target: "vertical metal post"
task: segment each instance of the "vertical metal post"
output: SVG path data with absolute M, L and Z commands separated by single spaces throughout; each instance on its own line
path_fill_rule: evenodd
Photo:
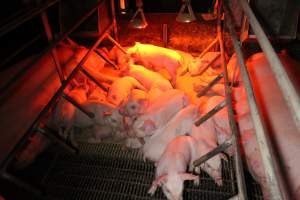
M 114 0 L 111 0 L 111 11 L 113 22 L 112 21 L 113 25 L 113 31 L 114 37 L 116 41 L 119 41 L 117 33 L 117 25 L 115 11 L 115 7 Z
M 232 20 L 229 11 L 228 6 L 226 1 L 224 7 L 225 11 L 226 25 L 228 27 L 229 31 L 233 44 L 235 50 L 237 55 L 240 66 L 242 76 L 245 87 L 247 94 L 247 99 L 250 107 L 252 120 L 254 125 L 256 136 L 257 142 L 259 146 L 261 154 L 267 180 L 268 186 L 272 199 L 289 199 L 287 198 L 283 198 L 283 193 L 284 189 L 279 186 L 284 187 L 283 184 L 278 184 L 280 180 L 276 174 L 279 174 L 279 171 L 274 160 L 275 158 L 273 154 L 272 149 L 268 135 L 266 133 L 266 129 L 262 121 L 261 115 L 258 109 L 252 86 L 246 67 L 244 60 L 243 54 L 239 43 L 237 35 L 232 24 Z
M 218 8 L 217 34 L 218 39 L 221 53 L 221 58 L 223 70 L 224 80 L 225 93 L 226 97 L 226 102 L 228 109 L 228 115 L 230 127 L 232 132 L 232 136 L 233 144 L 235 151 L 234 159 L 237 178 L 238 191 L 238 195 L 240 200 L 247 200 L 247 193 L 244 175 L 243 167 L 241 157 L 240 149 L 238 145 L 239 138 L 237 130 L 237 127 L 235 123 L 232 102 L 231 89 L 229 86 L 228 75 L 225 56 L 224 48 L 224 44 L 223 40 L 221 23 L 222 5 L 222 1 L 219 1 Z
M 300 134 L 300 99 L 295 88 L 292 83 L 287 74 L 282 64 L 272 46 L 262 28 L 248 4 L 247 0 L 239 0 L 241 6 L 247 17 L 261 47 L 266 56 L 274 75 L 283 94 L 285 101 L 288 106 L 299 132 Z
M 62 83 L 65 79 L 65 77 L 60 64 L 59 61 L 57 53 L 55 48 L 52 48 L 51 50 L 51 54 L 58 73 L 59 77 Z M 50 44 L 53 40 L 53 38 L 51 30 L 46 13 L 44 12 L 42 12 L 41 15 L 42 20 L 47 37 L 47 38 Z

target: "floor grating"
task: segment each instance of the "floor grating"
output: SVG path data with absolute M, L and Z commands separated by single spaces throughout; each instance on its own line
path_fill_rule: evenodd
M 122 149 L 121 145 L 110 143 L 100 143 L 98 144 L 79 144 L 80 154 L 78 155 L 65 152 L 60 152 L 56 157 L 48 168 L 44 168 L 43 180 L 41 185 L 46 188 L 45 195 L 42 199 L 49 200 L 55 199 L 62 200 L 100 200 L 102 199 L 109 200 L 166 200 L 160 188 L 152 198 L 147 192 L 150 187 L 154 177 L 155 168 L 153 163 L 148 161 L 144 162 L 141 155 L 135 150 L 126 150 Z M 223 169 L 222 173 L 223 179 L 223 187 L 218 187 L 210 177 L 205 172 L 201 173 L 200 185 L 196 187 L 191 181 L 185 181 L 184 200 L 202 199 L 200 200 L 222 200 L 227 199 L 233 196 L 237 193 L 237 188 L 233 165 L 234 167 L 233 158 L 226 162 L 222 162 Z M 254 183 L 250 185 L 250 199 L 257 199 L 262 200 L 259 185 Z

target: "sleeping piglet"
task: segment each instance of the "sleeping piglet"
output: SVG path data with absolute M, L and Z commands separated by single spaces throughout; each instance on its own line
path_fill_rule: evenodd
M 148 193 L 152 195 L 154 194 L 158 186 L 162 187 L 163 192 L 169 200 L 182 200 L 183 184 L 185 180 L 194 180 L 194 184 L 199 184 L 199 177 L 192 174 L 186 173 L 186 169 L 191 163 L 194 159 L 196 155 L 196 141 L 193 137 L 189 136 L 178 136 L 171 141 L 168 145 L 159 161 L 158 160 L 155 176 L 156 177 L 152 184 L 151 188 L 149 189 Z
M 137 88 L 145 91 L 146 90 L 142 84 L 138 82 L 135 78 L 128 76 L 124 76 L 126 77 L 123 77 L 114 81 L 109 90 L 107 100 L 111 103 L 117 106 L 119 106 L 122 101 L 126 101 L 126 100 L 131 92 L 131 91 L 133 88 Z
M 161 97 L 161 98 L 154 102 L 146 108 L 145 113 L 139 116 L 133 125 L 133 129 L 137 137 L 151 136 L 154 132 L 157 129 L 164 126 L 177 112 L 188 105 L 189 105 L 189 100 L 186 94 L 179 90 L 170 90 L 165 92 Z
M 150 44 L 142 44 L 136 41 L 135 46 L 134 46 L 128 49 L 127 52 L 133 59 L 135 63 L 140 64 L 144 66 L 149 69 L 152 69 L 156 71 L 160 71 L 162 69 L 166 69 L 171 77 L 171 82 L 174 86 L 175 85 L 176 81 L 176 75 L 177 69 L 181 67 L 182 63 L 182 58 L 180 54 L 174 50 L 169 49 L 152 45 Z
M 143 84 L 146 89 L 149 90 L 153 87 L 156 87 L 163 91 L 167 91 L 168 90 L 173 89 L 173 88 L 169 81 L 166 79 L 160 74 L 156 72 L 154 72 L 140 65 L 136 65 L 132 64 L 127 67 L 129 68 L 124 69 L 122 72 L 123 75 L 130 76 L 134 78 L 138 81 Z
M 177 136 L 183 134 L 191 134 L 192 128 L 194 121 L 198 116 L 198 110 L 197 106 L 190 104 L 190 105 L 182 109 L 163 127 L 156 131 L 154 135 L 150 136 L 149 138 L 145 138 L 145 143 L 142 150 L 143 151 L 144 159 L 146 158 L 151 160 L 152 161 L 157 162 L 163 153 L 165 149 L 169 142 L 170 142 Z

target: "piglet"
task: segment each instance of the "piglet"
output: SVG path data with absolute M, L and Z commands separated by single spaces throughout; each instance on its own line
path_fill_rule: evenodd
M 169 142 L 170 142 L 177 136 L 183 134 L 191 134 L 194 121 L 198 116 L 198 110 L 197 106 L 193 105 L 189 105 L 178 112 L 166 125 L 155 132 L 155 134 L 150 137 L 145 139 L 145 143 L 142 150 L 143 152 L 144 159 L 146 158 L 152 161 L 157 162 L 163 153 L 165 149 Z
M 139 116 L 133 125 L 133 129 L 135 132 L 137 137 L 151 136 L 154 132 L 157 129 L 164 126 L 177 112 L 188 105 L 189 105 L 189 100 L 185 93 L 181 91 L 177 90 L 169 90 L 162 95 L 160 99 L 148 106 L 143 114 Z
M 185 180 L 193 180 L 195 184 L 199 184 L 199 177 L 192 174 L 186 173 L 186 169 L 188 165 L 190 165 L 192 161 L 195 157 L 197 153 L 196 152 L 196 141 L 193 137 L 189 136 L 178 136 L 169 143 L 159 161 L 158 160 L 155 176 L 156 177 L 152 184 L 151 188 L 149 189 L 148 193 L 152 195 L 154 194 L 158 186 L 161 186 L 164 194 L 170 200 L 182 200 L 182 194 L 184 185 L 183 184 Z
M 156 72 L 154 72 L 140 65 L 134 65 L 132 64 L 122 71 L 122 74 L 125 75 L 130 76 L 134 78 L 144 85 L 144 87 L 148 90 L 149 90 L 153 87 L 156 87 L 163 91 L 167 91 L 168 90 L 173 89 L 173 88 L 169 81 L 165 79 L 162 75 Z
M 128 76 L 124 76 L 126 77 L 123 77 L 114 81 L 109 90 L 107 100 L 111 103 L 117 106 L 118 106 L 123 102 L 121 101 L 126 101 L 133 88 L 137 88 L 145 91 L 146 90 L 142 84 L 138 82 L 135 78 Z
M 142 44 L 136 41 L 135 46 L 134 46 L 128 49 L 127 52 L 133 58 L 134 62 L 142 65 L 150 69 L 155 69 L 153 70 L 158 71 L 162 69 L 166 69 L 171 77 L 171 82 L 174 86 L 175 85 L 176 81 L 176 75 L 177 69 L 181 67 L 182 63 L 182 58 L 180 54 L 174 50 L 169 49 L 156 46 L 149 44 Z

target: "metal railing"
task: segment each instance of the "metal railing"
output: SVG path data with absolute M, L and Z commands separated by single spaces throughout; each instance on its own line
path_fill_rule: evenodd
M 114 13 L 112 15 L 113 18 L 111 24 L 107 26 L 94 43 L 92 47 L 91 47 L 72 71 L 67 78 L 65 77 L 60 66 L 55 48 L 58 43 L 64 40 L 76 29 L 95 12 L 98 11 L 101 4 L 104 0 L 100 1 L 89 11 L 72 27 L 65 33 L 61 35 L 54 41 L 53 38 L 46 13 L 45 14 L 46 9 L 58 2 L 61 0 L 54 0 L 36 9 L 35 8 L 33 13 L 25 14 L 22 20 L 18 18 L 0 29 L 0 36 L 4 35 L 21 24 L 40 14 L 42 19 L 46 34 L 50 44 L 27 65 L 4 85 L 0 90 L 2 92 L 7 91 L 14 83 L 17 80 L 21 77 L 41 58 L 50 52 L 55 64 L 55 69 L 59 76 L 61 81 L 61 85 L 48 103 L 42 110 L 18 143 L 6 157 L 4 161 L 0 163 L 0 176 L 14 183 L 35 194 L 41 194 L 41 190 L 36 188 L 7 172 L 8 165 L 13 159 L 19 149 L 25 145 L 28 138 L 35 131 L 42 134 L 69 150 L 77 152 L 77 149 L 65 143 L 62 139 L 53 134 L 53 131 L 47 132 L 45 131 L 46 129 L 40 127 L 40 121 L 43 117 L 55 104 L 58 98 L 63 97 L 73 105 L 84 112 L 88 117 L 93 118 L 95 113 L 88 112 L 79 104 L 70 97 L 64 93 L 64 90 L 77 73 L 81 72 L 97 85 L 107 91 L 107 88 L 97 81 L 89 72 L 85 70 L 83 66 L 90 56 L 104 39 L 108 39 L 124 52 L 124 50 L 109 34 L 112 30 L 116 37 L 117 31 L 116 22 Z M 111 12 L 114 12 L 114 2 L 113 0 L 109 0 L 111 5 Z M 106 57 L 100 52 L 96 53 L 102 58 Z M 109 64 L 110 64 L 109 59 L 104 59 Z M 12 23 L 17 21 L 19 23 Z

